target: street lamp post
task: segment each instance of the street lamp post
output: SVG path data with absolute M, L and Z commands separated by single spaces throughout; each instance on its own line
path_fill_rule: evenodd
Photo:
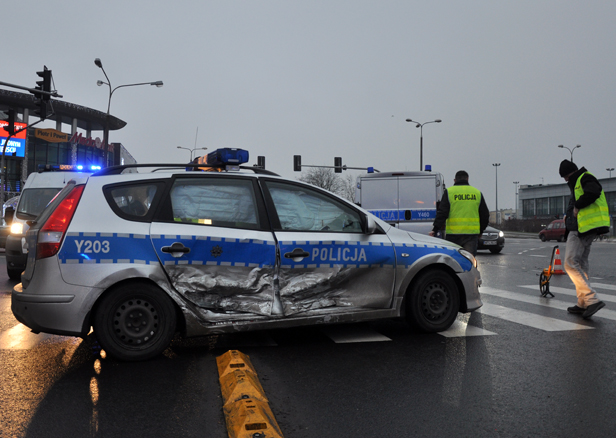
M 103 72 L 108 82 L 98 80 L 96 85 L 101 86 L 105 84 L 109 87 L 109 91 L 108 106 L 105 121 L 104 133 L 103 137 L 104 153 L 104 167 L 107 167 L 108 163 L 109 135 L 109 129 L 110 107 L 111 99 L 113 94 L 117 89 L 125 87 L 144 85 L 151 85 L 155 86 L 159 88 L 163 86 L 163 81 L 148 82 L 127 84 L 122 85 L 112 88 L 110 81 L 103 67 L 101 60 L 97 57 L 94 61 L 95 65 L 100 68 Z
M 441 123 L 442 121 L 441 119 L 437 119 L 433 121 L 430 121 L 422 123 L 415 121 L 411 119 L 406 119 L 406 122 L 416 123 L 416 128 L 420 128 L 420 171 L 424 170 L 423 169 L 423 127 L 425 124 L 432 123 Z
M 176 147 L 179 149 L 184 149 L 189 151 L 190 153 L 190 162 L 194 161 L 193 160 L 193 154 L 195 150 L 207 150 L 207 147 L 199 147 L 191 149 L 189 148 L 178 146 Z
M 517 195 L 518 197 L 518 187 L 519 181 L 514 181 L 513 183 L 515 186 L 514 198 L 515 200 L 515 216 L 516 220 L 518 218 L 517 214 L 518 200 Z
M 498 163 L 495 163 L 491 164 L 495 167 L 496 173 L 496 225 L 500 224 L 500 217 L 498 207 L 498 167 L 502 164 Z
M 569 148 L 563 145 L 558 145 L 559 148 L 564 148 L 570 151 L 570 161 L 573 162 L 573 151 L 576 149 L 581 147 L 582 146 L 578 144 L 572 149 Z
M 614 168 L 606 168 L 606 169 L 609 173 L 609 178 L 611 178 L 611 172 L 614 171 Z

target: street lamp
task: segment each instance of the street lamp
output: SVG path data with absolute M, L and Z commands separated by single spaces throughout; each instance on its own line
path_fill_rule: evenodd
M 196 150 L 201 150 L 199 149 L 206 150 L 207 150 L 207 147 L 200 147 L 191 149 L 189 148 L 178 146 L 176 147 L 179 149 L 184 149 L 189 151 L 190 153 L 190 162 L 194 161 L 193 160 L 193 152 Z
M 500 224 L 500 220 L 498 206 L 498 167 L 502 164 L 498 163 L 495 163 L 491 164 L 495 167 L 496 173 L 496 225 Z
M 576 149 L 581 147 L 582 146 L 578 144 L 572 149 L 569 148 L 563 145 L 558 145 L 559 148 L 564 148 L 570 151 L 571 158 L 570 161 L 573 162 L 573 151 Z
M 515 217 L 517 220 L 517 214 L 518 198 L 517 200 L 518 192 L 518 187 L 519 181 L 514 181 L 513 184 L 515 184 L 515 194 L 514 192 L 515 198 Z
M 104 84 L 109 87 L 109 92 L 108 105 L 105 122 L 103 143 L 104 145 L 104 166 L 106 167 L 108 164 L 109 132 L 109 128 L 110 106 L 112 96 L 115 90 L 119 88 L 142 85 L 151 85 L 155 86 L 159 88 L 163 86 L 163 82 L 161 81 L 126 84 L 122 85 L 112 88 L 110 81 L 103 67 L 101 60 L 97 57 L 94 61 L 95 65 L 100 68 L 103 72 L 108 82 L 98 80 L 96 85 L 101 86 Z
M 442 119 L 437 119 L 433 121 L 430 121 L 422 123 L 415 121 L 411 119 L 406 119 L 406 122 L 409 122 L 416 123 L 416 128 L 420 128 L 420 171 L 424 170 L 423 169 L 423 127 L 425 124 L 432 123 L 441 123 Z

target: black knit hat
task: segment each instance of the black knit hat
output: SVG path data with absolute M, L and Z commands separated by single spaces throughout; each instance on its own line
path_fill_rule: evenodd
M 564 159 L 560 164 L 559 171 L 560 177 L 564 177 L 578 170 L 578 168 L 576 164 L 571 161 Z

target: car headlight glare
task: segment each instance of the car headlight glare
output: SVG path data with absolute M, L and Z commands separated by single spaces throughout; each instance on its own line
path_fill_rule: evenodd
M 17 222 L 13 222 L 10 229 L 11 234 L 19 235 L 23 234 L 23 223 Z
M 472 264 L 476 269 L 477 267 L 477 262 L 475 257 L 469 252 L 463 249 L 459 249 L 459 253 L 464 257 L 468 259 Z
M 498 236 L 502 238 L 503 236 L 504 238 L 504 233 L 501 231 L 500 230 Z

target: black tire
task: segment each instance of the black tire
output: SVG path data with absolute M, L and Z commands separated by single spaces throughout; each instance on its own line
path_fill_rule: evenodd
M 429 270 L 419 275 L 413 282 L 411 288 L 407 293 L 406 309 L 407 319 L 410 324 L 421 331 L 430 333 L 443 331 L 449 328 L 455 320 L 459 309 L 460 295 L 455 281 L 449 274 L 441 270 Z
M 109 355 L 120 360 L 131 361 L 145 360 L 157 356 L 168 347 L 175 332 L 177 319 L 174 304 L 164 291 L 155 286 L 143 283 L 130 283 L 118 287 L 105 294 L 96 308 L 94 319 L 94 332 L 102 347 Z
M 546 235 L 541 235 L 540 238 L 541 241 L 544 242 L 547 240 L 545 236 Z
M 18 269 L 12 268 L 7 267 L 7 271 L 8 277 L 12 280 L 21 280 L 21 274 L 23 271 L 22 269 Z
M 497 248 L 491 248 L 490 251 L 492 254 L 497 254 L 501 252 L 503 248 L 501 247 Z

